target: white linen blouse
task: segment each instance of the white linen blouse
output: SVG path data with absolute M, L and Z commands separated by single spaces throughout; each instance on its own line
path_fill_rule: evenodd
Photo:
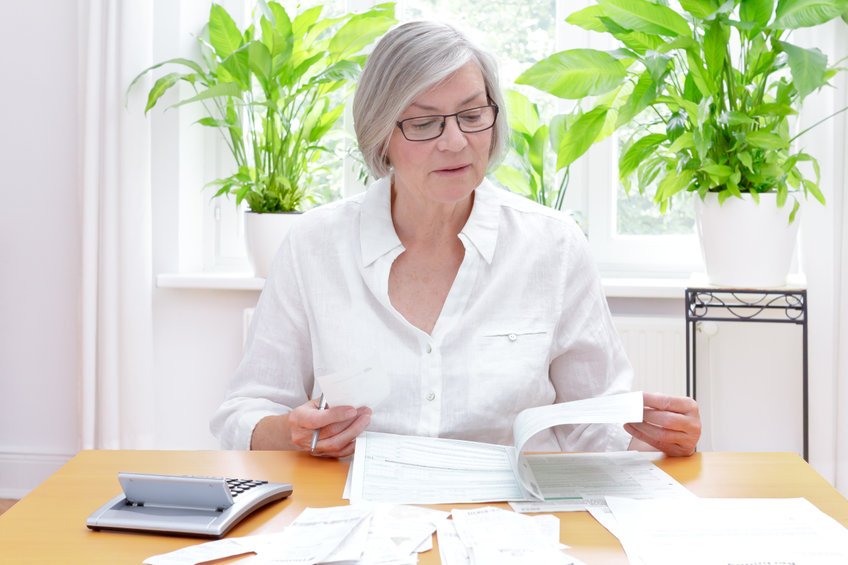
M 514 416 L 528 407 L 630 391 L 632 370 L 616 332 L 584 234 L 569 217 L 485 182 L 476 189 L 472 212 L 459 236 L 466 252 L 431 336 L 409 323 L 389 302 L 388 283 L 391 264 L 404 250 L 393 226 L 390 207 L 390 178 L 379 180 L 363 193 L 313 209 L 298 219 L 278 252 L 255 310 L 242 360 L 231 381 L 225 400 L 214 416 L 210 427 L 225 449 L 249 449 L 253 428 L 263 417 L 288 413 L 315 394 L 315 371 L 331 372 L 377 360 L 390 377 L 390 397 L 373 410 L 369 430 L 411 435 L 443 437 L 512 445 Z M 631 437 L 618 425 L 560 426 L 535 435 L 527 449 L 554 451 L 605 451 L 626 449 Z

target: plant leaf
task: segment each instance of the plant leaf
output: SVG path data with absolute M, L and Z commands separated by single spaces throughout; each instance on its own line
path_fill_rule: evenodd
M 680 0 L 679 3 L 684 10 L 699 19 L 705 19 L 713 14 L 719 8 L 718 3 L 714 0 Z
M 788 147 L 789 143 L 778 135 L 761 130 L 757 130 L 746 134 L 745 133 L 745 138 L 750 145 L 764 149 L 782 149 Z
M 225 59 L 232 53 L 241 46 L 242 36 L 238 28 L 233 20 L 223 7 L 213 3 L 210 9 L 209 26 L 209 41 L 219 59 Z
M 557 150 L 557 171 L 569 165 L 588 150 L 595 141 L 603 126 L 609 109 L 604 106 L 599 106 L 582 115 L 573 123 L 564 136 Z
M 647 157 L 654 153 L 659 145 L 668 138 L 662 134 L 656 133 L 646 135 L 637 140 L 629 145 L 626 150 L 621 156 L 619 160 L 619 174 L 620 178 L 626 178 L 630 176 Z
M 578 99 L 586 96 L 606 93 L 616 88 L 628 74 L 622 63 L 607 53 L 590 49 L 573 49 L 556 53 L 534 65 L 519 76 L 515 83 L 532 86 L 561 98 Z
M 609 17 L 624 28 L 651 34 L 670 36 L 688 36 L 692 34 L 689 25 L 683 17 L 668 7 L 643 0 L 598 0 L 598 4 L 602 5 Z
M 759 26 L 763 28 L 767 26 L 774 10 L 774 0 L 746 0 L 740 4 L 740 19 L 744 22 L 754 22 Z
M 801 99 L 823 86 L 826 82 L 825 74 L 827 69 L 827 56 L 817 48 L 807 49 L 796 46 L 780 40 L 780 44 L 787 56 L 794 84 L 798 91 Z
M 573 13 L 568 16 L 565 21 L 569 23 L 590 31 L 594 31 L 602 33 L 608 31 L 601 18 L 605 17 L 605 13 L 602 6 L 592 5 Z
M 842 15 L 848 6 L 847 0 L 778 0 L 774 21 L 772 27 L 779 29 L 794 29 L 819 25 Z
M 174 107 L 198 101 L 217 97 L 230 96 L 240 98 L 242 94 L 242 91 L 236 83 L 230 82 L 216 84 L 192 97 L 183 100 L 175 104 Z

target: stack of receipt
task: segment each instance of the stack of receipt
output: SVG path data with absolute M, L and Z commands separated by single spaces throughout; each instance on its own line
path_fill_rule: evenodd
M 191 546 L 170 553 L 153 556 L 142 562 L 147 565 L 193 565 L 219 559 L 252 553 L 259 557 L 258 562 L 277 565 L 312 565 L 322 563 L 331 563 L 349 565 L 413 565 L 418 562 L 418 553 L 432 549 L 432 535 L 436 530 L 436 524 L 447 519 L 450 513 L 421 507 L 394 505 L 372 505 L 363 504 L 326 508 L 306 508 L 283 532 L 277 533 L 224 539 Z

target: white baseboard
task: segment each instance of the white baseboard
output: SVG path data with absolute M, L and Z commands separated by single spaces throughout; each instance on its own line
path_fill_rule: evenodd
M 20 499 L 28 493 L 73 457 L 73 454 L 51 454 L 0 452 L 0 498 L 9 499 Z

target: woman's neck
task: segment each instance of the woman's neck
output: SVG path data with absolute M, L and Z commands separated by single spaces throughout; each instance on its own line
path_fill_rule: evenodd
M 461 201 L 448 203 L 439 203 L 420 199 L 413 201 L 413 197 L 406 194 L 399 194 L 392 184 L 391 201 L 392 218 L 396 233 L 405 247 L 417 244 L 429 244 L 455 240 L 467 221 L 472 209 L 474 198 L 473 192 L 465 199 Z

